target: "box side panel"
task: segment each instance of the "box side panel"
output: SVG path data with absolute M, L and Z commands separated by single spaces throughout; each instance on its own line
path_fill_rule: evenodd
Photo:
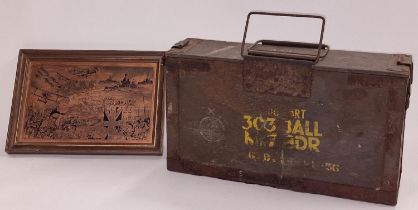
M 179 132 L 178 134 L 179 126 L 179 103 L 178 105 L 179 98 L 178 94 L 179 88 L 179 69 L 174 66 L 172 66 L 171 62 L 176 62 L 176 60 L 166 56 L 164 69 L 165 73 L 166 105 L 167 130 L 167 159 L 171 159 L 178 160 L 179 158 L 177 153 L 179 142 L 178 144 Z M 168 167 L 172 166 L 169 163 L 167 166 Z
M 168 56 L 166 61 L 168 130 L 168 166 L 169 170 L 216 177 L 224 179 L 288 188 L 296 190 L 389 204 L 395 204 L 397 196 L 403 124 L 405 109 L 407 78 L 370 75 L 342 72 L 320 71 L 302 68 L 305 71 L 312 71 L 311 74 L 292 74 L 287 71 L 279 73 L 266 72 L 264 76 L 257 73 L 253 75 L 254 84 L 264 86 L 263 82 L 277 81 L 273 77 L 280 81 L 284 78 L 301 75 L 311 75 L 310 85 L 310 93 L 294 96 L 280 92 L 268 91 L 257 92 L 257 88 L 252 87 L 248 90 L 248 72 L 243 73 L 243 63 L 174 57 Z M 298 65 L 288 65 L 294 70 L 298 70 Z

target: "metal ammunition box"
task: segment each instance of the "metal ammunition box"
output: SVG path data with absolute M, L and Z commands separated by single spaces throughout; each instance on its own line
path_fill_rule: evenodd
M 409 55 L 372 53 L 332 50 L 322 43 L 323 27 L 319 44 L 310 44 L 261 40 L 252 45 L 244 44 L 250 15 L 273 15 L 324 19 L 319 16 L 258 12 L 248 14 L 243 43 L 238 43 L 197 39 L 187 39 L 178 43 L 166 53 L 164 59 L 166 94 L 168 170 L 249 183 L 253 183 L 298 191 L 328 195 L 372 202 L 395 205 L 397 201 L 401 171 L 404 124 L 412 80 L 412 59 Z

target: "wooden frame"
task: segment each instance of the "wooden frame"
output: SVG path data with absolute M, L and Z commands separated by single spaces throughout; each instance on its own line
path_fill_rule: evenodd
M 161 63 L 164 52 L 106 51 L 31 50 L 20 50 L 13 97 L 6 147 L 6 153 L 49 153 L 84 154 L 137 154 L 162 155 L 161 137 L 162 138 L 163 75 Z

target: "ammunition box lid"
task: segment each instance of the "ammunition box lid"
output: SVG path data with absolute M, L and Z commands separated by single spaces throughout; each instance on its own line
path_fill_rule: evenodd
M 336 71 L 370 74 L 404 77 L 408 77 L 412 78 L 412 56 L 401 54 L 394 54 L 374 53 L 339 50 L 330 50 L 328 54 L 317 63 L 313 65 L 314 70 Z M 240 62 L 244 59 L 240 53 L 242 43 L 188 38 L 176 44 L 165 54 L 170 57 L 182 57 L 212 60 L 221 60 L 231 62 Z M 246 44 L 244 48 L 248 48 L 251 44 Z M 272 58 L 273 59 L 284 59 L 282 58 Z

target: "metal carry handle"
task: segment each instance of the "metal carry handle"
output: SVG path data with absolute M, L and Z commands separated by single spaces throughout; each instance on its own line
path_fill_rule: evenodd
M 247 16 L 245 28 L 242 42 L 241 47 L 241 56 L 244 56 L 244 49 L 248 28 L 249 22 L 251 15 L 258 15 L 277 16 L 296 17 L 305 18 L 309 18 L 318 19 L 322 20 L 322 24 L 320 38 L 319 43 L 317 46 L 317 53 L 315 58 L 314 56 L 314 62 L 317 63 L 321 57 L 325 56 L 330 48 L 326 45 L 323 45 L 323 37 L 325 25 L 325 17 L 319 15 L 307 14 L 284 13 L 277 12 L 257 11 L 251 11 Z M 296 43 L 294 44 L 300 46 L 304 45 L 310 48 L 312 47 L 312 44 L 306 43 Z M 321 55 L 321 50 L 323 49 L 327 50 L 326 51 L 324 55 Z M 299 58 L 305 58 L 308 56 L 307 55 L 304 57 L 299 54 Z M 259 41 L 254 44 L 257 44 L 261 41 Z M 283 56 L 286 57 L 291 57 L 289 56 Z M 285 42 L 288 43 L 292 43 L 290 42 Z M 262 40 L 265 41 L 267 40 Z M 276 42 L 279 43 L 281 42 Z

